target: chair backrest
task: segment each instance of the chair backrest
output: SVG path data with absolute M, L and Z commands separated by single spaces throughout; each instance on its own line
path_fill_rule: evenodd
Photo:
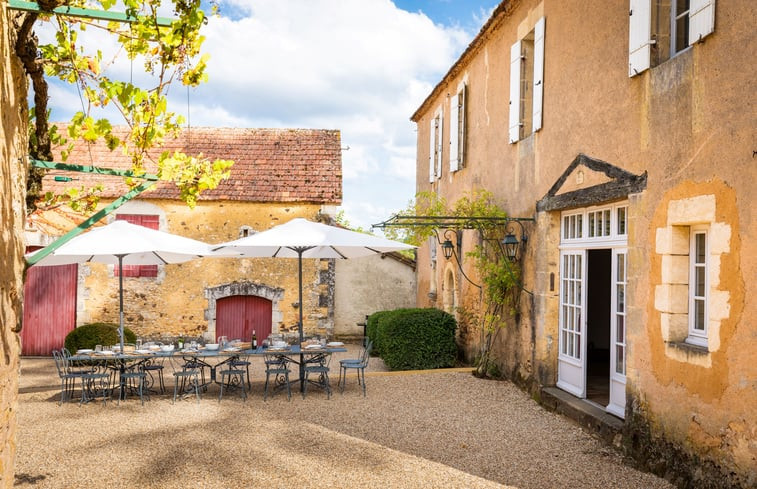
M 366 368 L 368 364 L 370 359 L 371 354 L 373 347 L 373 342 L 369 340 L 363 351 L 361 358 L 361 366 Z
M 63 378 L 66 372 L 65 361 L 61 352 L 57 350 L 53 350 L 52 353 L 55 362 L 59 377 Z

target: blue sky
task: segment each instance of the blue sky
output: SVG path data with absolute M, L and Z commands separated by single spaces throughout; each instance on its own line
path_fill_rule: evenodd
M 189 93 L 189 114 L 193 126 L 340 129 L 342 137 L 343 158 L 343 211 L 353 225 L 367 228 L 405 207 L 415 194 L 416 127 L 409 118 L 478 32 L 498 2 L 494 0 L 280 0 L 219 0 L 221 18 L 212 18 L 205 29 L 204 51 L 211 55 L 208 67 L 209 82 Z M 55 84 L 50 91 L 53 120 L 65 120 L 82 107 L 75 87 Z M 187 114 L 187 91 L 183 88 L 173 90 L 168 99 L 172 110 Z M 105 49 L 110 41 L 90 28 L 88 35 L 96 36 L 86 44 Z M 129 77 L 129 62 L 119 61 L 110 68 L 115 76 Z M 134 62 L 135 81 L 140 81 L 139 64 Z M 118 115 L 111 118 L 118 124 Z

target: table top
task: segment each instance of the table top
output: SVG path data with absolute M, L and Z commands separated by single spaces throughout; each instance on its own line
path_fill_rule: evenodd
M 116 359 L 120 360 L 154 358 L 155 357 L 179 357 L 183 356 L 202 357 L 237 356 L 267 355 L 272 354 L 282 355 L 319 354 L 339 352 L 346 352 L 347 350 L 344 346 L 332 347 L 328 346 L 319 348 L 302 348 L 298 345 L 291 345 L 284 348 L 265 348 L 261 346 L 255 349 L 227 349 L 211 350 L 200 348 L 195 350 L 189 349 L 176 350 L 168 352 L 157 350 L 153 351 L 143 350 L 137 350 L 132 352 L 120 353 L 112 353 L 106 354 L 95 352 L 82 353 L 78 352 L 71 357 L 72 360 L 101 360 Z

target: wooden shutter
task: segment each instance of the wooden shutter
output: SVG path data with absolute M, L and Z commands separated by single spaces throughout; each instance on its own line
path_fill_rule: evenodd
M 465 165 L 465 156 L 467 133 L 466 127 L 467 121 L 467 85 L 463 84 L 459 93 L 460 102 L 463 106 L 459 112 L 459 119 L 458 123 L 459 127 L 458 136 L 458 168 L 463 168 Z
M 519 141 L 520 131 L 520 99 L 521 67 L 522 60 L 521 51 L 521 42 L 519 40 L 511 46 L 510 83 L 510 94 L 509 131 L 509 141 L 511 144 Z
M 715 0 L 691 0 L 689 12 L 689 35 L 688 44 L 692 45 L 713 32 L 714 32 Z
M 533 123 L 532 127 L 534 133 L 542 128 L 543 91 L 544 87 L 543 81 L 544 75 L 544 52 L 545 18 L 543 17 L 535 24 L 534 35 L 534 71 L 533 78 L 534 82 L 533 93 Z
M 159 230 L 159 217 L 155 215 L 125 214 L 118 214 L 115 220 L 124 220 L 132 224 L 139 225 L 155 230 Z M 158 271 L 158 265 L 123 265 L 123 277 L 157 277 Z M 118 276 L 118 267 L 116 266 L 114 270 L 114 276 Z
M 651 0 L 630 0 L 629 23 L 629 77 L 632 77 L 644 71 L 650 67 L 651 45 Z
M 435 132 L 436 119 L 435 115 L 431 117 L 429 125 L 429 183 L 433 183 L 435 179 L 435 138 L 436 130 Z
M 440 179 L 442 175 L 443 147 L 443 106 L 440 106 L 438 110 L 438 118 L 437 141 L 436 168 L 436 177 Z
M 460 122 L 458 118 L 459 98 L 457 93 L 450 98 L 450 141 L 449 160 L 450 172 L 454 172 L 459 169 L 458 160 L 458 138 L 459 124 Z

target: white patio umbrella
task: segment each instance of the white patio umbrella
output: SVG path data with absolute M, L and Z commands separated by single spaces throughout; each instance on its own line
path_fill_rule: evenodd
M 236 251 L 242 257 L 298 258 L 299 276 L 299 319 L 298 328 L 300 345 L 303 339 L 302 262 L 302 258 L 324 258 L 347 259 L 363 257 L 394 251 L 414 249 L 415 246 L 337 227 L 314 222 L 303 218 L 296 218 L 288 222 L 259 233 L 213 247 L 215 251 L 226 252 Z
M 123 265 L 154 265 L 185 262 L 192 259 L 210 255 L 220 256 L 212 252 L 209 245 L 203 242 L 133 224 L 123 220 L 117 220 L 107 225 L 93 229 L 72 239 L 32 266 L 46 266 L 92 262 L 118 265 L 119 272 L 119 331 L 121 351 L 123 352 L 124 344 L 123 272 Z

